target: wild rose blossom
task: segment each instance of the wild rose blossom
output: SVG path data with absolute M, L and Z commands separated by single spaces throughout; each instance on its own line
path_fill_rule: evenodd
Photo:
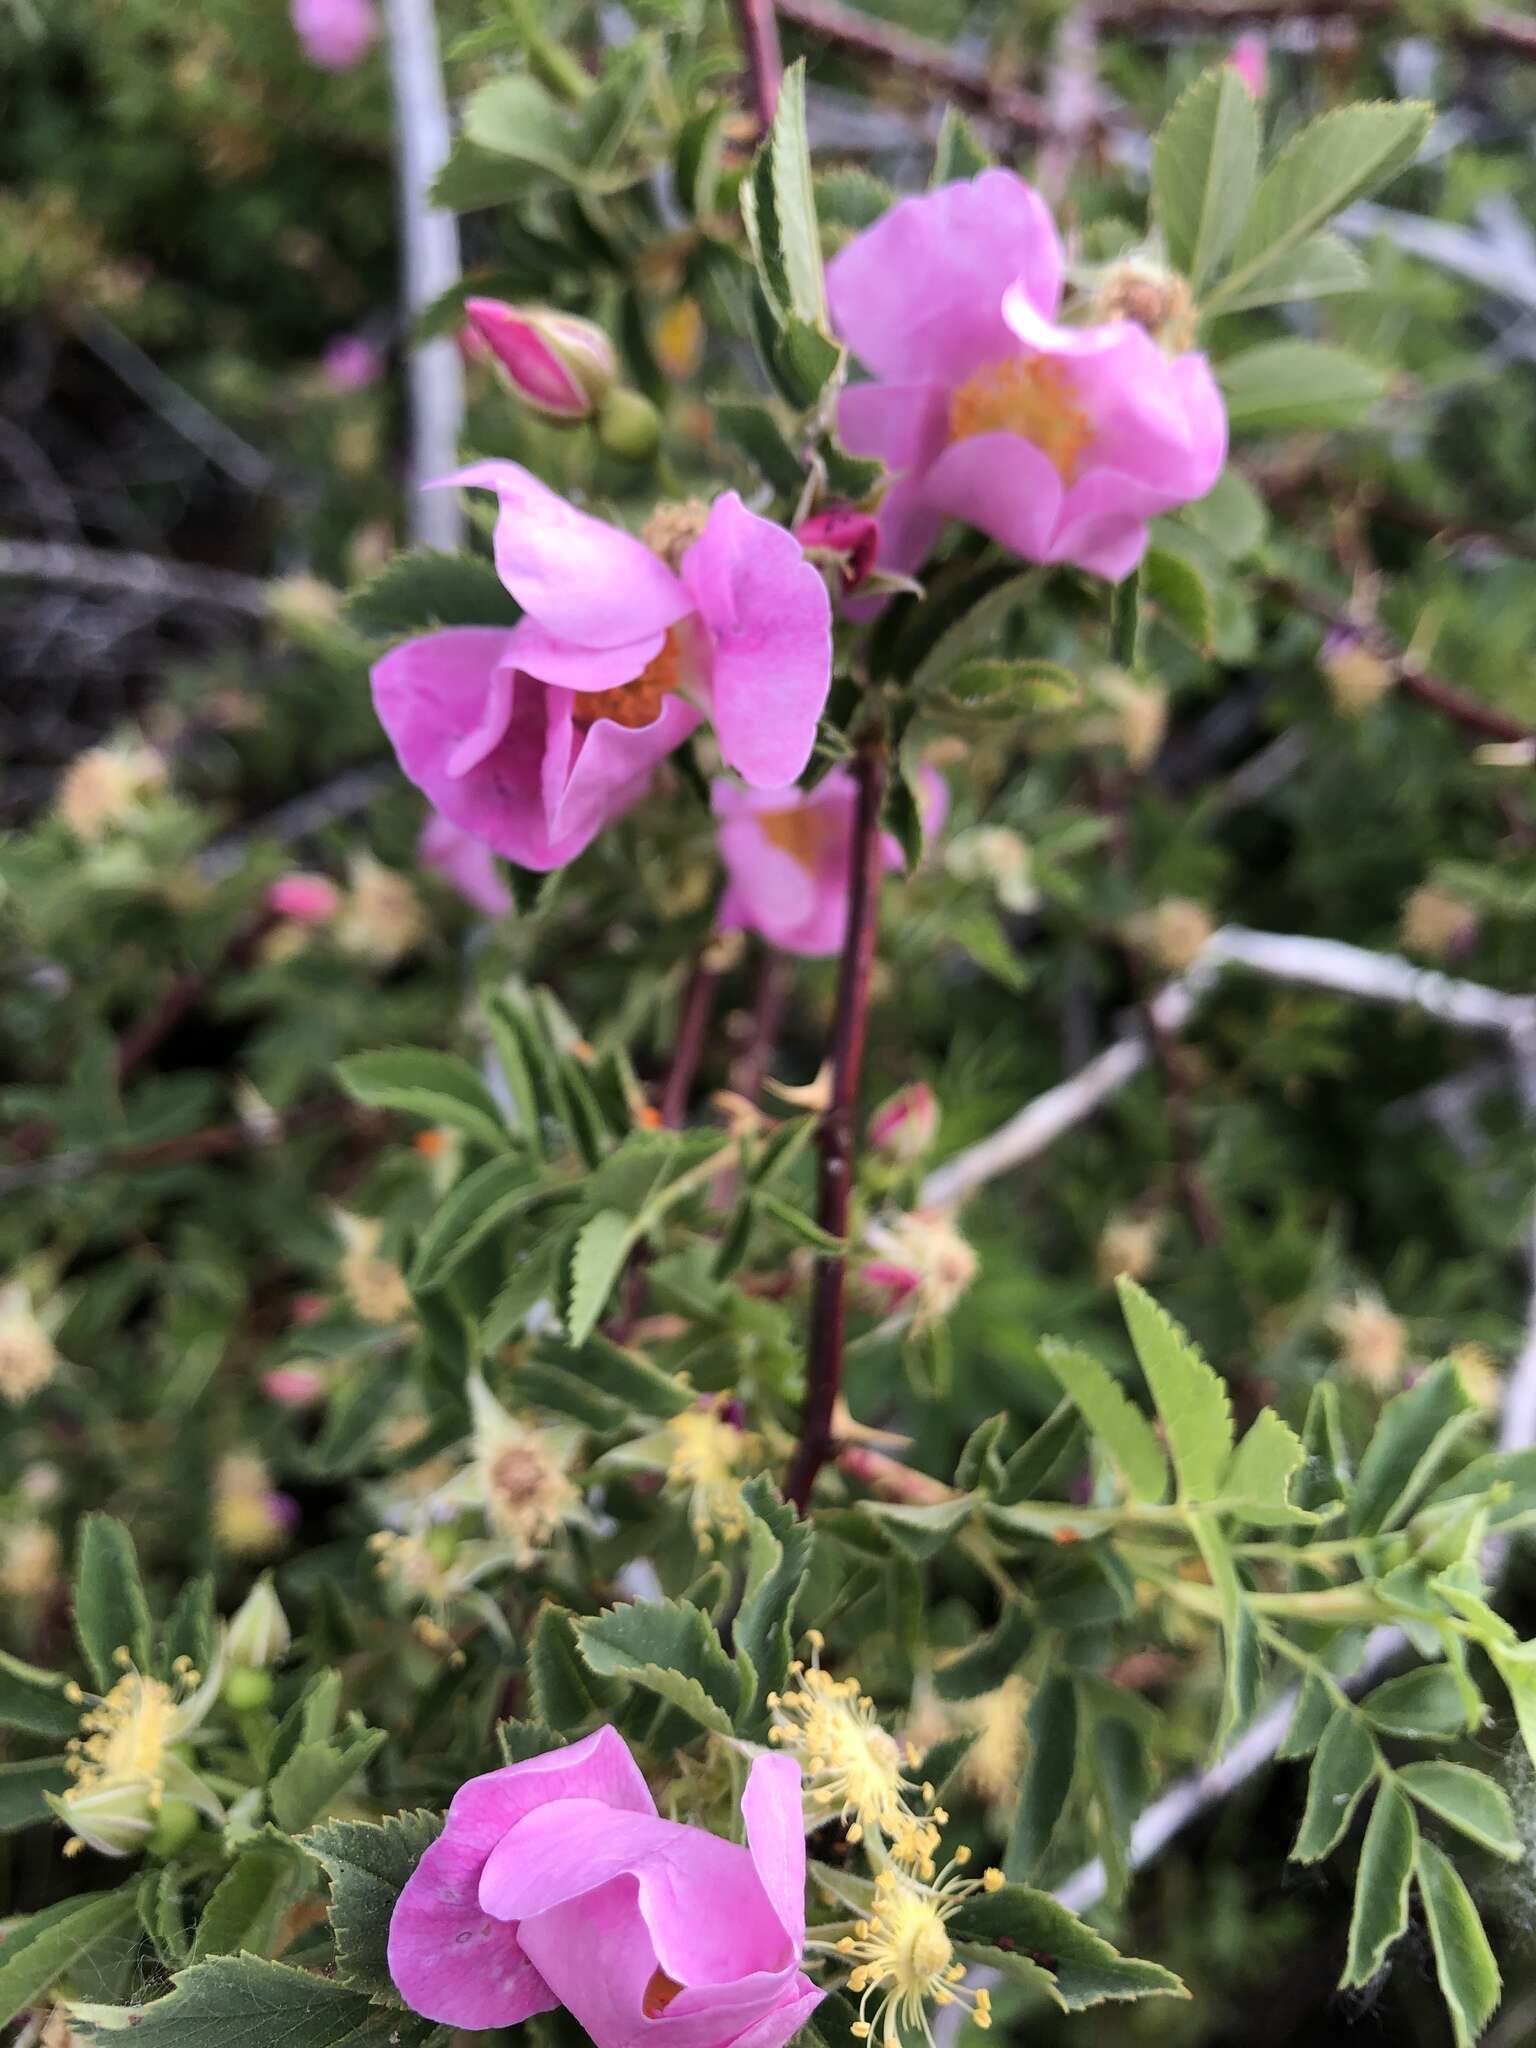
M 655 767 L 709 716 L 726 762 L 755 787 L 778 788 L 796 779 L 807 763 L 830 682 L 830 605 L 822 580 L 789 533 L 747 511 L 734 491 L 717 498 L 675 569 L 639 539 L 576 509 L 515 463 L 489 460 L 446 481 L 496 491 L 501 505 L 494 538 L 497 569 L 526 615 L 513 628 L 455 627 L 407 643 L 386 655 L 373 671 L 375 707 L 405 771 L 449 822 L 525 868 L 546 870 L 566 864 L 646 792 Z
M 824 957 L 841 951 L 848 915 L 851 847 L 858 802 L 857 783 L 848 771 L 835 768 L 808 793 L 792 787 L 751 792 L 724 780 L 713 785 L 712 802 L 718 825 L 718 847 L 728 878 L 718 917 L 723 929 L 755 931 L 780 950 L 808 957 Z M 931 769 L 924 774 L 924 823 L 930 833 L 937 830 L 948 807 L 947 788 Z M 901 848 L 892 834 L 882 833 L 882 862 L 887 871 L 902 866 Z
M 291 0 L 291 22 L 309 60 L 320 68 L 335 71 L 349 70 L 363 58 L 377 36 L 378 26 L 373 0 Z
M 417 853 L 423 865 L 436 873 L 484 916 L 495 918 L 507 915 L 514 907 L 513 896 L 496 863 L 492 848 L 436 813 L 426 821 L 418 841 Z
M 454 1797 L 443 1834 L 430 1846 L 400 1896 L 389 1928 L 388 1957 L 392 1978 L 408 2007 L 443 2024 L 471 2029 L 509 2026 L 563 2003 L 600 2048 L 784 2048 L 824 1995 L 803 1973 L 805 1858 L 799 1767 L 787 1756 L 758 1757 L 741 1798 L 747 1847 L 658 1816 L 650 1793 L 623 1740 L 606 1726 L 581 1742 L 470 1780 Z
M 836 330 L 875 379 L 843 393 L 839 424 L 849 450 L 883 459 L 898 478 L 881 506 L 881 566 L 904 573 L 919 568 L 947 518 L 962 519 L 1029 561 L 1072 564 L 1117 581 L 1137 565 L 1146 546 L 1148 520 L 1211 490 L 1226 459 L 1226 419 L 1220 395 L 1203 354 L 1165 355 L 1152 336 L 1128 319 L 1087 327 L 1058 325 L 1064 253 L 1050 213 L 1036 191 L 1008 170 L 994 169 L 897 204 L 835 257 L 826 278 Z

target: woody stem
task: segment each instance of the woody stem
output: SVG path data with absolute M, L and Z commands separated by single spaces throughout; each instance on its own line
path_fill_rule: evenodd
M 860 740 L 855 765 L 858 799 L 851 851 L 848 916 L 841 957 L 831 1052 L 831 1099 L 819 1129 L 818 1223 L 840 1241 L 848 1236 L 855 1144 L 855 1115 L 866 1036 L 883 864 L 881 822 L 888 771 L 888 749 L 883 728 L 872 724 Z M 844 1350 L 846 1253 L 820 1253 L 815 1264 L 807 1384 L 799 1437 L 786 1480 L 786 1494 L 803 1513 L 818 1473 L 834 1452 L 833 1422 L 842 1377 Z

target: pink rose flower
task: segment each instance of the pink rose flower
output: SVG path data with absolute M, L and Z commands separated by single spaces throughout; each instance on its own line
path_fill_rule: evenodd
M 309 61 L 322 68 L 335 71 L 349 70 L 361 60 L 375 39 L 378 27 L 373 0 L 291 0 L 291 21 Z
M 419 837 L 417 852 L 422 864 L 435 872 L 485 917 L 503 917 L 515 908 L 512 894 L 496 863 L 495 855 L 489 845 L 465 832 L 441 815 L 435 814 L 428 819 Z
M 430 2019 L 470 2030 L 510 2026 L 562 2003 L 601 2048 L 783 2048 L 824 1996 L 803 1973 L 805 1860 L 800 1769 L 789 1756 L 758 1757 L 741 1798 L 747 1847 L 658 1816 L 651 1795 L 622 1739 L 608 1726 L 580 1742 L 470 1780 L 454 1797 L 443 1834 L 427 1850 L 396 1904 L 387 1942 L 391 1976 L 408 2007 Z
M 1064 259 L 1056 229 L 1040 195 L 1010 171 L 995 169 L 899 203 L 834 257 L 826 276 L 834 324 L 876 380 L 845 391 L 840 410 L 841 435 L 851 452 L 880 457 L 898 476 L 880 511 L 881 566 L 907 574 L 921 565 L 948 517 L 969 523 L 1028 561 L 1073 564 L 1116 581 L 1134 569 L 1146 547 L 1148 520 L 1211 490 L 1225 461 L 1227 418 L 1205 356 L 1192 352 L 1169 359 L 1146 330 L 1126 319 L 1086 328 L 1057 325 Z
M 819 958 L 840 952 L 847 926 L 852 839 L 857 811 L 857 784 L 848 771 L 834 768 L 809 793 L 792 788 L 750 792 L 724 780 L 714 783 L 712 794 L 719 850 L 728 877 L 717 920 L 723 929 L 753 930 L 781 951 Z M 924 770 L 924 823 L 929 832 L 937 830 L 947 809 L 947 788 L 934 770 Z M 902 851 L 892 834 L 882 833 L 882 863 L 889 870 L 902 866 Z
M 353 392 L 366 388 L 378 380 L 383 370 L 383 358 L 377 347 L 362 334 L 337 335 L 326 347 L 321 364 L 322 374 L 331 391 L 339 395 Z
M 636 537 L 575 509 L 516 463 L 488 460 L 446 481 L 495 490 L 501 503 L 494 544 L 498 572 L 525 615 L 514 628 L 455 627 L 407 643 L 387 654 L 372 671 L 375 706 L 406 774 L 449 822 L 525 868 L 546 870 L 566 864 L 645 793 L 656 766 L 709 716 L 726 762 L 756 787 L 777 787 L 798 778 L 809 758 L 831 677 L 830 603 L 822 580 L 789 533 L 747 511 L 734 491 L 717 498 L 676 573 Z
M 293 870 L 270 884 L 265 895 L 266 908 L 274 914 L 300 924 L 311 925 L 325 923 L 336 913 L 342 898 L 337 884 L 323 875 Z

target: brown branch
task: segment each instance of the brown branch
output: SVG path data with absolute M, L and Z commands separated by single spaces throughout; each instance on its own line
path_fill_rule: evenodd
M 1051 110 L 1040 96 L 994 80 L 983 65 L 957 58 L 940 44 L 873 18 L 837 0 L 778 0 L 777 14 L 817 41 L 909 76 L 1029 136 L 1055 133 L 1056 124 Z
M 1400 27 L 1406 34 L 1412 25 L 1400 0 L 1114 0 L 1097 11 L 1101 28 L 1122 32 L 1170 29 L 1223 34 L 1238 26 L 1278 29 L 1301 23 L 1343 23 L 1363 27 Z M 1536 24 L 1496 10 L 1489 10 L 1468 21 L 1447 25 L 1447 33 L 1464 47 L 1536 58 Z
M 746 57 L 753 105 L 760 132 L 766 133 L 771 126 L 776 111 L 783 70 L 774 0 L 733 0 L 739 39 Z
M 391 1128 L 391 1120 L 380 1112 L 363 1110 L 343 1097 L 324 1097 L 304 1104 L 273 1121 L 269 1128 L 246 1122 L 224 1124 L 143 1145 L 92 1147 L 0 1168 L 0 1195 L 69 1183 L 101 1173 L 142 1171 L 226 1157 L 259 1147 L 275 1145 L 308 1131 L 334 1124 L 348 1126 L 361 1136 L 381 1136 Z
M 841 957 L 831 1053 L 832 1096 L 818 1132 L 820 1159 L 817 1220 L 830 1235 L 845 1240 L 849 1231 L 858 1091 L 866 1038 L 883 866 L 882 815 L 888 772 L 887 744 L 883 729 L 871 725 L 860 739 L 855 767 L 859 798 L 851 847 L 848 916 Z M 844 1343 L 846 1254 L 839 1252 L 819 1254 L 815 1265 L 807 1385 L 799 1438 L 786 1480 L 786 1494 L 804 1513 L 818 1473 L 834 1451 L 834 1419 L 842 1378 Z
M 880 1498 L 909 1505 L 932 1506 L 956 1500 L 959 1496 L 954 1488 L 868 1445 L 849 1443 L 839 1449 L 836 1456 L 837 1468 Z
M 672 1060 L 664 1083 L 660 1107 L 661 1122 L 666 1129 L 682 1129 L 693 1090 L 714 1006 L 719 976 L 702 955 L 695 963 L 683 992 Z
M 1331 600 L 1285 577 L 1262 577 L 1259 582 L 1270 595 L 1334 629 L 1355 633 L 1391 667 L 1400 689 L 1479 737 L 1504 742 L 1536 741 L 1536 728 L 1467 693 L 1459 686 L 1424 668 L 1379 627 L 1361 623 Z
M 775 1054 L 789 990 L 789 964 L 785 956 L 765 946 L 759 967 L 753 1006 L 751 1033 L 729 1069 L 729 1088 L 748 1102 L 755 1104 Z
M 193 1012 L 223 970 L 238 971 L 250 964 L 262 940 L 279 920 L 265 912 L 255 923 L 236 937 L 211 969 L 189 971 L 173 980 L 160 1002 L 124 1033 L 116 1049 L 116 1075 L 121 1083 Z

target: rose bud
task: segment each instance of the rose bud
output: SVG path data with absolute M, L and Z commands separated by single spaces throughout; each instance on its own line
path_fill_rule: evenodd
M 465 300 L 465 316 L 513 392 L 532 409 L 551 419 L 573 423 L 590 419 L 602 407 L 617 378 L 619 365 L 611 342 L 601 329 L 585 320 L 551 310 L 517 308 L 492 299 L 472 297 Z

